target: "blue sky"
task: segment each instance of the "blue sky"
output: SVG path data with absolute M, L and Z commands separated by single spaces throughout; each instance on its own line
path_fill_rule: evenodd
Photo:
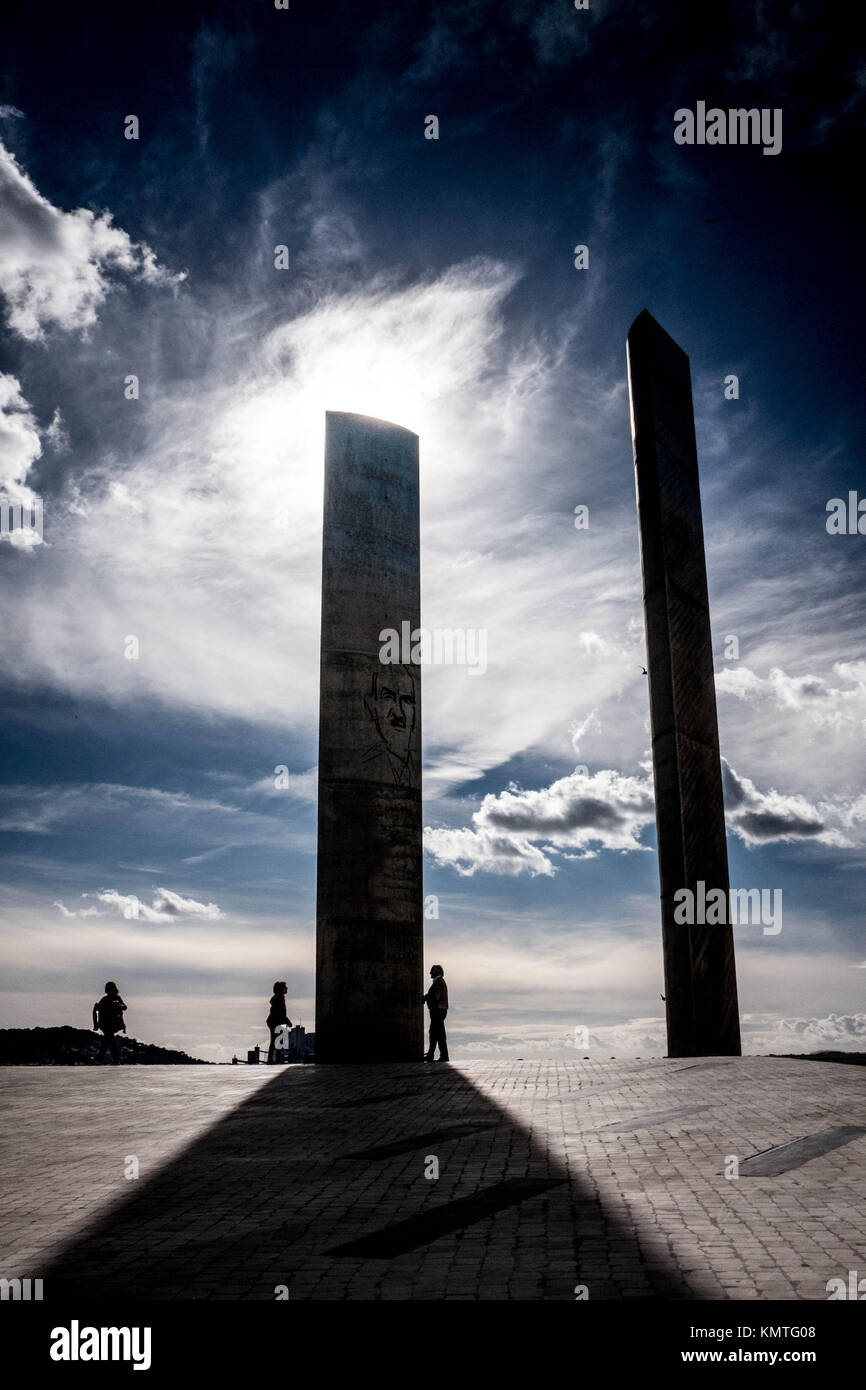
M 865 487 L 858 184 L 866 71 L 841 17 L 828 32 L 819 4 L 722 6 L 703 33 L 689 5 L 531 3 L 315 4 L 293 0 L 289 11 L 238 6 L 106 8 L 92 26 L 61 6 L 13 15 L 0 88 L 0 294 L 5 324 L 0 361 L 1 490 L 45 502 L 42 544 L 0 543 L 5 650 L 2 785 L 3 1026 L 85 1022 L 105 978 L 119 980 L 134 1035 L 220 1061 L 260 1038 L 271 981 L 288 979 L 291 1016 L 313 1026 L 318 618 L 324 410 L 352 410 L 396 421 L 421 435 L 423 625 L 487 631 L 487 672 L 440 666 L 424 672 L 426 892 L 439 898 L 439 918 L 426 923 L 428 959 L 447 965 L 455 1056 L 574 1056 L 574 1028 L 590 1030 L 589 1056 L 664 1052 L 661 949 L 639 564 L 625 363 L 627 327 L 646 306 L 691 356 L 734 886 L 782 890 L 783 931 L 737 927 L 738 972 L 747 1051 L 863 1047 L 866 671 L 863 632 L 864 537 L 827 534 L 826 502 Z M 697 103 L 783 110 L 783 150 L 676 145 L 674 111 Z M 274 246 L 289 247 L 289 270 L 274 269 Z M 589 246 L 589 269 L 574 269 L 575 245 Z M 127 115 L 139 117 L 139 140 L 123 139 Z M 423 138 L 427 115 L 439 116 L 439 140 Z M 739 400 L 723 397 L 728 374 L 739 376 Z M 589 529 L 574 529 L 577 505 L 589 506 Z M 139 400 L 124 398 L 127 375 L 139 377 Z

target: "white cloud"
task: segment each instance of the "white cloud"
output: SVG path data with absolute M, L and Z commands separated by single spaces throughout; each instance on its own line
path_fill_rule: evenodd
M 39 428 L 29 404 L 24 397 L 18 380 L 14 375 L 0 373 L 0 492 L 3 498 L 24 508 L 32 509 L 37 496 L 26 483 L 30 469 L 43 452 Z M 3 539 L 16 548 L 28 549 L 40 544 L 42 539 L 37 528 L 31 524 L 13 526 L 4 531 Z M 31 509 L 26 514 L 32 523 L 34 515 Z
M 866 820 L 866 797 L 841 797 L 814 802 L 799 794 L 782 793 L 772 788 L 766 792 L 760 791 L 751 779 L 739 776 L 723 758 L 722 767 L 728 826 L 747 844 L 759 844 L 774 841 L 790 842 L 798 840 L 810 840 L 839 848 L 852 848 L 857 843 L 864 844 L 862 829 L 857 835 L 858 824 Z
M 190 898 L 186 898 L 170 890 L 163 888 L 157 888 L 153 904 L 155 910 L 163 913 L 170 918 L 179 917 L 203 917 L 209 919 L 214 919 L 224 916 L 217 905 L 213 903 L 204 904 Z
M 111 274 L 119 272 L 155 285 L 175 285 L 183 276 L 170 274 L 158 264 L 153 251 L 146 244 L 134 242 L 125 231 L 113 225 L 110 212 L 95 213 L 82 207 L 65 213 L 42 196 L 11 153 L 0 142 L 0 290 L 6 301 L 9 326 L 26 340 L 40 340 L 52 325 L 65 330 L 86 330 L 96 321 L 97 311 L 112 287 Z
M 763 1015 L 744 1015 L 742 1025 L 744 1052 L 765 1054 L 772 1052 L 861 1051 L 866 1051 L 866 1013 L 843 1015 L 831 1013 L 824 1017 L 775 1017 Z
M 26 481 L 30 467 L 39 458 L 42 448 L 37 425 L 31 409 L 23 395 L 19 380 L 14 375 L 0 373 L 0 487 L 5 492 L 20 489 Z
M 146 904 L 135 895 L 124 895 L 114 890 L 104 889 L 93 894 L 98 900 L 115 909 L 119 915 L 127 919 L 162 923 L 184 918 L 202 918 L 213 920 L 220 918 L 224 915 L 215 903 L 202 903 L 190 898 L 185 898 L 171 890 L 156 887 L 152 904 Z
M 767 677 L 761 677 L 747 666 L 724 669 L 716 676 L 716 687 L 719 692 L 732 695 L 742 701 L 757 705 L 768 703 L 785 712 L 802 716 L 820 727 L 836 731 L 853 730 L 860 734 L 866 733 L 866 661 L 835 662 L 833 671 L 841 684 L 834 686 L 822 677 L 811 675 L 794 677 L 779 668 L 772 668 Z
M 589 732 L 601 732 L 601 726 L 597 712 L 594 708 L 584 719 L 577 721 L 570 727 L 569 731 L 575 756 L 580 754 L 580 746 Z
M 67 451 L 69 447 L 69 437 L 65 427 L 62 414 L 59 408 L 56 408 L 50 424 L 44 432 L 44 438 L 55 452 L 60 453 Z
M 59 909 L 63 917 L 69 919 L 87 918 L 102 915 L 97 908 L 91 907 L 83 909 L 69 910 L 62 901 L 57 900 L 52 904 Z
M 477 870 L 515 875 L 526 870 L 533 875 L 551 875 L 556 871 L 550 856 L 561 849 L 589 852 L 593 844 L 619 851 L 647 849 L 639 842 L 643 828 L 655 818 L 651 781 L 624 776 L 614 771 L 602 771 L 590 776 L 577 771 L 540 790 L 523 790 L 512 784 L 500 795 L 488 794 L 472 817 L 474 829 L 429 828 L 425 832 L 425 846 L 439 864 L 451 864 L 462 876 L 471 876 Z M 545 840 L 543 848 L 532 845 L 531 840 Z
M 437 828 L 426 827 L 424 833 L 424 848 L 441 865 L 451 865 L 461 876 L 470 877 L 478 870 L 499 874 L 516 875 L 526 871 L 533 876 L 552 876 L 555 870 L 551 860 L 524 836 L 495 834 L 485 830 Z

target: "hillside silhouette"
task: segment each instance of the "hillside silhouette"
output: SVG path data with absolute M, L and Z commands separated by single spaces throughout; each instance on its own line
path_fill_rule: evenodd
M 95 1064 L 102 1035 L 89 1030 L 65 1026 L 12 1029 L 0 1029 L 0 1065 L 82 1065 Z M 122 1065 L 145 1064 L 201 1065 L 205 1063 L 184 1053 L 118 1035 L 117 1039 Z

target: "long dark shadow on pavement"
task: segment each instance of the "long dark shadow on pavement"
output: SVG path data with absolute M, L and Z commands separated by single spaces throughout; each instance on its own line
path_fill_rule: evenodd
M 66 1243 L 43 1271 L 46 1300 L 274 1299 L 281 1285 L 291 1299 L 466 1298 L 575 1299 L 578 1285 L 593 1299 L 700 1297 L 683 1273 L 628 1223 L 627 1212 L 607 1209 L 587 1177 L 574 1177 L 548 1147 L 543 1120 L 551 1105 L 540 1096 L 539 1122 L 529 1129 L 455 1068 L 402 1064 L 282 1069 L 203 1135 Z

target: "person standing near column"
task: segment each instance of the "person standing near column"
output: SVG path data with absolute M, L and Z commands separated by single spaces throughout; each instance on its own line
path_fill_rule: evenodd
M 438 1043 L 440 1053 L 439 1060 L 445 1062 L 449 1061 L 445 1024 L 445 1019 L 448 1009 L 448 991 L 443 969 L 441 965 L 432 965 L 430 972 L 432 983 L 427 993 L 423 997 L 428 1007 L 430 1016 L 429 1047 L 424 1060 L 433 1063 L 435 1049 Z

